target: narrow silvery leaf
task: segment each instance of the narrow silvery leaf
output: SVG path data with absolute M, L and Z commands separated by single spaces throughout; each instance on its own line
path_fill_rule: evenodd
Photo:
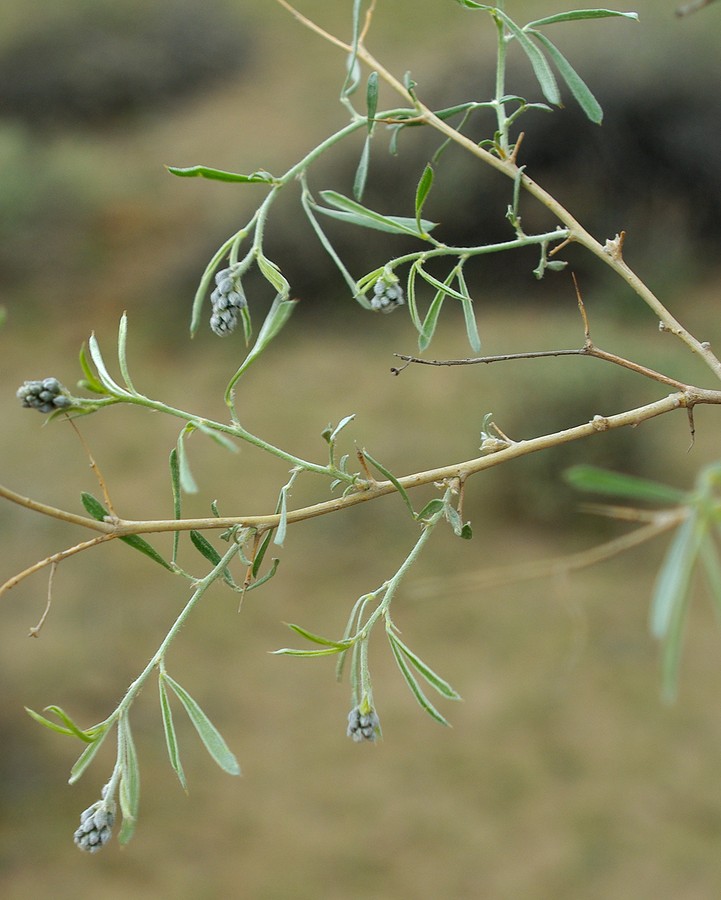
M 82 776 L 92 761 L 99 750 L 110 729 L 106 729 L 90 744 L 83 751 L 71 769 L 68 783 L 72 785 L 76 783 Z
M 287 490 L 285 486 L 280 493 L 279 521 L 274 539 L 275 544 L 282 547 L 284 542 L 287 531 Z
M 416 276 L 420 267 L 418 260 L 410 267 L 407 282 L 406 296 L 410 316 L 414 326 L 419 333 L 422 332 L 423 324 L 417 309 L 415 285 Z
M 329 436 L 328 440 L 331 443 L 335 443 L 340 432 L 349 424 L 355 419 L 355 414 L 351 414 L 344 417 L 339 423 Z
M 285 655 L 302 658 L 312 658 L 330 656 L 345 652 L 351 645 L 346 646 L 330 647 L 320 650 L 305 650 L 290 648 L 282 648 L 271 653 L 274 655 Z
M 533 21 L 527 24 L 524 28 L 525 30 L 559 22 L 586 19 L 612 17 L 622 17 L 638 21 L 638 14 L 634 12 L 622 12 L 605 9 L 581 9 L 557 14 Z
M 521 28 L 502 11 L 498 11 L 497 14 L 507 26 L 511 34 L 517 39 L 519 44 L 528 57 L 544 96 L 549 103 L 556 105 L 560 105 L 561 99 L 556 80 L 544 55 Z
M 533 35 L 545 48 L 574 97 L 589 120 L 596 124 L 601 124 L 603 117 L 602 108 L 586 84 L 564 56 L 546 36 L 540 32 L 532 31 Z
M 177 776 L 183 789 L 187 792 L 187 784 L 180 759 L 178 743 L 173 721 L 172 711 L 164 682 L 164 676 L 159 677 L 159 689 L 161 710 L 168 752 L 171 765 Z
M 193 494 L 198 492 L 198 488 L 191 471 L 185 446 L 184 435 L 188 432 L 183 428 L 176 444 L 179 474 L 179 480 L 182 491 L 189 494 Z
M 138 393 L 135 388 L 130 377 L 127 362 L 127 314 L 124 312 L 121 317 L 119 326 L 118 345 L 118 359 L 120 371 L 127 388 L 134 394 Z
M 324 201 L 335 207 L 335 210 L 317 206 L 318 210 L 326 214 L 354 224 L 365 226 L 392 233 L 412 235 L 422 237 L 414 218 L 390 216 L 385 216 L 366 207 L 335 191 L 325 190 L 320 195 Z M 422 232 L 429 232 L 437 223 L 421 220 Z
M 138 759 L 127 715 L 122 715 L 118 723 L 119 737 L 119 744 L 122 749 L 122 772 L 119 790 L 119 798 L 123 821 L 118 837 L 120 844 L 127 843 L 132 836 L 137 822 L 140 794 L 140 779 Z
M 365 141 L 355 176 L 353 190 L 353 195 L 356 201 L 360 201 L 364 193 L 367 179 L 370 156 L 371 136 L 370 133 Z
M 362 456 L 384 475 L 394 486 L 415 519 L 416 515 L 407 492 L 395 476 L 375 459 L 364 449 L 362 451 Z
M 683 605 L 703 532 L 695 514 L 691 514 L 678 528 L 657 576 L 651 607 L 651 632 L 657 638 L 662 639 L 666 637 L 675 613 Z
M 169 458 L 169 464 L 171 480 L 171 488 L 173 503 L 174 519 L 180 519 L 182 512 L 180 481 L 177 448 L 173 448 L 170 453 Z M 175 530 L 173 537 L 172 564 L 176 563 L 178 554 L 179 532 Z
M 341 90 L 341 97 L 346 98 L 356 89 L 360 81 L 360 68 L 357 58 L 358 43 L 360 38 L 362 4 L 362 0 L 354 0 L 352 17 L 353 27 L 352 47 L 350 55 L 347 62 L 347 74 L 346 79 Z
M 88 390 L 94 393 L 103 395 L 107 393 L 106 389 L 97 378 L 90 366 L 87 356 L 85 343 L 83 343 L 79 355 L 79 361 L 84 377 L 82 384 Z
M 198 551 L 209 561 L 215 566 L 220 562 L 221 556 L 209 542 L 202 533 L 192 528 L 189 533 L 191 541 Z M 223 569 L 223 579 L 232 587 L 236 587 L 228 569 Z
M 431 165 L 427 164 L 417 186 L 415 201 L 416 223 L 419 232 L 422 232 L 421 217 L 421 213 L 426 200 L 433 184 L 434 176 L 434 171 Z
M 100 380 L 107 391 L 112 394 L 121 398 L 130 398 L 132 395 L 113 380 L 109 373 L 105 364 L 95 335 L 94 334 L 89 338 L 88 345 L 90 354 L 99 376 Z
M 288 300 L 284 298 L 283 294 L 279 293 L 276 297 L 264 321 L 254 345 L 239 368 L 228 383 L 225 394 L 225 400 L 227 404 L 231 403 L 235 385 L 244 372 L 262 353 L 268 345 L 277 335 L 286 323 L 297 305 L 298 300 Z
M 235 757 L 218 731 L 194 699 L 173 679 L 165 673 L 164 680 L 173 691 L 181 702 L 207 750 L 216 763 L 226 772 L 233 775 L 240 775 L 240 767 Z
M 284 299 L 288 297 L 290 290 L 290 286 L 288 281 L 282 274 L 278 266 L 260 252 L 257 257 L 258 266 L 265 278 Z
M 464 301 L 464 294 L 450 286 L 450 282 L 456 277 L 456 269 L 448 276 L 445 282 L 442 282 L 430 274 L 419 264 L 417 271 L 425 281 L 442 293 L 459 301 Z
M 420 706 L 436 721 L 445 726 L 450 727 L 450 724 L 428 699 L 420 687 L 416 679 L 411 672 L 401 651 L 391 639 L 390 643 L 394 658 L 407 684 Z
M 128 535 L 119 538 L 122 542 L 132 547 L 150 558 L 154 561 L 173 572 L 173 567 L 162 556 L 159 552 L 143 538 L 139 535 Z M 99 521 L 104 521 L 109 514 L 109 512 L 101 502 L 91 494 L 87 492 L 81 492 L 81 500 L 85 509 L 91 516 Z
M 461 700 L 460 695 L 452 688 L 450 684 L 443 679 L 438 675 L 405 644 L 399 637 L 387 628 L 389 638 L 391 644 L 397 647 L 404 655 L 416 670 L 436 691 L 447 699 L 456 700 Z
M 460 291 L 463 296 L 462 304 L 467 335 L 469 343 L 473 352 L 479 353 L 481 349 L 481 342 L 474 311 L 472 299 L 471 299 L 462 269 L 459 268 L 457 275 Z
M 375 117 L 377 109 L 379 88 L 378 73 L 374 71 L 370 73 L 367 83 L 366 102 L 367 102 L 368 132 L 370 133 L 373 128 L 373 121 Z

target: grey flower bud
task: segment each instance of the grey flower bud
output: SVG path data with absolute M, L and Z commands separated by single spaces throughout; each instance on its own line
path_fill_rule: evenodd
M 370 708 L 368 712 L 362 713 L 360 707 L 356 706 L 349 712 L 348 717 L 347 736 L 351 737 L 355 742 L 369 741 L 371 742 L 375 741 L 380 732 L 380 721 L 374 709 Z
M 41 380 L 25 381 L 17 391 L 16 395 L 22 402 L 23 407 L 36 409 L 42 413 L 51 413 L 58 409 L 67 409 L 73 406 L 73 400 L 64 386 L 55 377 L 49 377 Z
M 91 853 L 98 852 L 110 840 L 115 819 L 116 805 L 112 798 L 106 798 L 95 803 L 81 813 L 79 826 L 74 833 L 74 842 L 79 849 Z
M 381 276 L 374 284 L 374 293 L 370 300 L 371 309 L 385 313 L 391 312 L 396 308 L 404 303 L 404 297 L 403 290 L 397 277 L 390 272 Z
M 241 310 L 248 305 L 241 285 L 240 276 L 237 272 L 237 266 L 232 266 L 216 273 L 215 278 L 216 287 L 212 292 L 210 297 L 212 309 L 210 320 L 210 326 L 212 331 L 219 336 L 223 336 L 233 331 L 237 324 Z

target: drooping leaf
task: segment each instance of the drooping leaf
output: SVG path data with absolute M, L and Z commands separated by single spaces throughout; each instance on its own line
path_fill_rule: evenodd
M 353 191 L 353 195 L 356 201 L 360 201 L 364 193 L 366 184 L 370 159 L 371 135 L 369 134 L 364 143 L 361 155 L 354 179 Z
M 429 164 L 427 164 L 417 186 L 415 201 L 416 225 L 419 232 L 423 231 L 422 225 L 421 212 L 434 182 L 434 168 Z
M 554 105 L 560 105 L 561 99 L 557 83 L 549 64 L 542 52 L 519 26 L 502 11 L 498 10 L 496 14 L 501 19 L 527 56 L 530 62 L 542 92 L 547 101 Z
M 366 101 L 367 105 L 368 128 L 368 132 L 371 133 L 373 129 L 373 121 L 375 117 L 377 109 L 379 89 L 379 80 L 377 71 L 373 71 L 369 75 L 367 83 Z
M 293 623 L 286 623 L 291 630 L 313 643 L 342 650 L 348 648 L 352 642 L 348 640 L 339 641 L 335 641 L 328 639 L 309 631 L 298 625 Z
M 463 296 L 462 305 L 467 336 L 470 346 L 474 353 L 480 353 L 481 347 L 481 342 L 474 311 L 472 299 L 470 295 L 462 268 L 458 268 L 457 276 L 460 292 Z
M 362 453 L 365 459 L 369 462 L 389 480 L 394 486 L 402 498 L 414 518 L 416 517 L 409 495 L 405 489 L 394 475 L 374 458 L 363 448 Z
M 159 677 L 159 690 L 161 711 L 167 748 L 171 765 L 177 776 L 183 789 L 187 793 L 187 784 L 182 764 L 180 760 L 178 743 L 174 725 L 172 711 L 164 681 L 164 676 Z
M 237 760 L 218 731 L 196 701 L 190 696 L 186 690 L 166 673 L 163 677 L 166 683 L 173 691 L 179 699 L 208 752 L 221 769 L 232 775 L 240 775 L 241 771 Z
M 651 607 L 650 627 L 653 635 L 662 640 L 666 638 L 676 610 L 682 607 L 689 585 L 691 576 L 703 534 L 703 529 L 696 514 L 690 514 L 677 529 L 657 576 Z
M 221 556 L 205 537 L 202 533 L 192 528 L 189 533 L 191 541 L 198 551 L 209 561 L 215 566 L 221 561 Z M 229 585 L 235 588 L 236 586 L 228 569 L 223 569 L 223 578 Z
M 119 742 L 122 749 L 122 772 L 119 789 L 119 799 L 123 820 L 118 839 L 121 844 L 127 843 L 133 835 L 137 822 L 140 794 L 140 779 L 138 759 L 127 715 L 122 715 L 119 720 L 118 727 L 120 734 Z
M 563 79 L 581 108 L 589 120 L 596 124 L 601 124 L 603 117 L 603 110 L 594 95 L 580 76 L 554 44 L 543 34 L 536 31 L 532 31 L 534 38 L 542 43 Z
M 460 696 L 451 685 L 438 675 L 393 632 L 388 627 L 387 631 L 391 644 L 399 649 L 417 672 L 421 675 L 430 686 L 447 699 L 454 700 L 461 700 Z
M 119 538 L 119 540 L 137 550 L 168 570 L 174 571 L 173 566 L 167 561 L 162 556 L 158 551 L 143 538 L 139 535 L 127 535 Z M 101 502 L 91 494 L 87 492 L 81 492 L 81 500 L 86 511 L 95 519 L 102 521 L 109 515 L 109 512 Z
M 423 238 L 438 224 L 422 219 L 420 231 L 415 218 L 391 216 L 387 216 L 376 212 L 334 191 L 327 190 L 320 193 L 320 197 L 334 209 L 317 205 L 313 207 L 328 216 L 356 225 L 395 234 L 411 235 L 415 237 Z
M 74 784 L 80 779 L 95 757 L 109 732 L 107 727 L 98 733 L 94 740 L 82 752 L 71 769 L 68 782 L 70 785 Z
M 445 718 L 433 705 L 426 696 L 411 671 L 401 650 L 396 645 L 392 639 L 390 645 L 395 660 L 409 688 L 420 706 L 437 722 L 449 728 L 450 724 Z

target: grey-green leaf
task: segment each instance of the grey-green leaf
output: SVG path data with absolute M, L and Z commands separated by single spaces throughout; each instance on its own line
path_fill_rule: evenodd
M 399 649 L 418 672 L 436 691 L 447 699 L 454 700 L 461 700 L 460 695 L 452 688 L 450 684 L 443 679 L 436 673 L 422 660 L 392 631 L 388 630 L 388 636 L 391 644 Z
M 232 775 L 240 775 L 241 771 L 237 760 L 218 731 L 208 718 L 196 701 L 173 679 L 165 673 L 164 680 L 178 697 L 202 741 L 211 756 L 221 769 Z
M 126 844 L 132 836 L 137 822 L 140 794 L 140 779 L 138 759 L 127 715 L 122 715 L 118 723 L 118 727 L 120 734 L 120 745 L 122 749 L 122 773 L 119 790 L 119 798 L 123 821 L 118 837 L 120 844 Z
M 531 31 L 535 39 L 542 43 L 571 92 L 588 119 L 596 124 L 601 124 L 603 117 L 603 110 L 593 94 L 584 81 L 563 55 L 545 35 L 539 32 Z
M 667 635 L 676 610 L 683 604 L 703 534 L 703 529 L 695 515 L 691 514 L 678 528 L 658 574 L 652 600 L 650 625 L 652 634 L 657 638 L 664 639 Z
M 106 727 L 103 731 L 99 733 L 95 740 L 86 747 L 80 755 L 71 769 L 68 783 L 72 785 L 78 781 L 90 764 L 99 750 L 110 730 Z
M 400 649 L 399 649 L 392 640 L 390 643 L 394 658 L 407 684 L 420 706 L 436 721 L 445 726 L 450 727 L 450 723 L 445 718 L 433 705 L 427 698 L 410 670 Z
M 183 789 L 187 792 L 187 784 L 180 759 L 178 743 L 173 720 L 172 711 L 164 681 L 164 676 L 159 677 L 159 690 L 161 711 L 167 748 L 171 765 L 177 776 Z
M 524 30 L 561 22 L 575 20 L 599 18 L 614 17 L 621 17 L 633 20 L 638 21 L 638 14 L 634 12 L 623 12 L 605 9 L 580 9 L 556 14 L 533 21 L 524 26 Z

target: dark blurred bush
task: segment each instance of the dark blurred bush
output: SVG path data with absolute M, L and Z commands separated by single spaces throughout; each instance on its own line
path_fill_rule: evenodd
M 160 4 L 100 4 L 75 11 L 57 21 L 53 16 L 4 47 L 0 56 L 0 116 L 19 120 L 31 127 L 104 125 L 141 112 L 167 106 L 168 101 L 185 97 L 237 71 L 247 60 L 249 42 L 223 9 L 212 3 L 201 4 L 177 1 Z

